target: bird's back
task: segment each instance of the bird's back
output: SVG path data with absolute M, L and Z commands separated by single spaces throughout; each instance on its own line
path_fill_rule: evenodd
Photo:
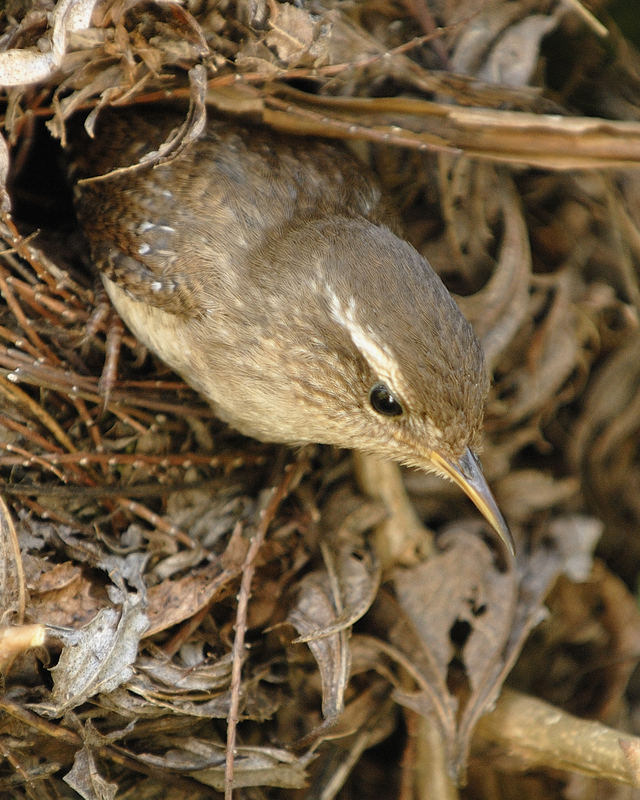
M 189 145 L 174 160 L 77 185 L 76 205 L 80 222 L 92 248 L 93 262 L 107 276 L 129 291 L 129 295 L 174 313 L 193 313 L 193 297 L 206 298 L 210 290 L 224 291 L 231 275 L 243 277 L 256 261 L 255 254 L 294 227 L 309 220 L 347 213 L 397 228 L 398 224 L 371 175 L 354 157 L 334 144 L 302 137 L 273 136 L 271 132 L 216 119 L 209 121 L 202 137 Z M 71 131 L 75 178 L 87 178 L 130 166 L 163 143 L 183 118 L 168 110 L 152 110 L 107 111 L 99 117 L 93 141 L 77 129 Z

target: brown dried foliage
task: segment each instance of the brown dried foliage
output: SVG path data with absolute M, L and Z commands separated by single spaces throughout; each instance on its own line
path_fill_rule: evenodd
M 8 150 L 0 151 L 0 173 L 8 178 L 0 233 L 0 468 L 7 505 L 0 504 L 0 660 L 5 690 L 0 702 L 0 793 L 13 797 L 114 797 L 210 797 L 233 785 L 243 797 L 455 797 L 449 775 L 468 776 L 468 797 L 540 797 L 614 797 L 593 776 L 638 786 L 638 739 L 562 711 L 620 726 L 637 723 L 637 698 L 625 691 L 640 648 L 640 619 L 626 585 L 638 579 L 640 494 L 639 172 L 640 150 L 638 55 L 607 16 L 606 5 L 552 0 L 326 3 L 305 7 L 275 2 L 134 2 L 15 3 L 3 8 L 0 62 Z M 519 543 L 518 566 L 505 570 L 481 536 L 482 526 L 457 489 L 420 473 L 405 475 L 413 507 L 386 466 L 360 463 L 358 488 L 348 454 L 318 449 L 296 454 L 243 439 L 216 422 L 203 402 L 142 349 L 116 321 L 87 271 L 65 210 L 52 216 L 64 187 L 35 181 L 42 120 L 64 141 L 64 119 L 84 109 L 90 126 L 103 105 L 168 98 L 190 104 L 184 127 L 157 157 L 169 157 L 196 135 L 205 108 L 248 115 L 278 129 L 351 139 L 403 211 L 409 237 L 443 275 L 483 340 L 494 381 L 487 411 L 484 469 Z M 511 684 L 556 705 L 499 688 L 511 670 Z M 604 562 L 591 560 L 598 537 Z

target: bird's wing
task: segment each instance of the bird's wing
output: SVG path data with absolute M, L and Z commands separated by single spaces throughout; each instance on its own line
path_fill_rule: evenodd
M 97 268 L 134 299 L 179 315 L 197 312 L 199 301 L 233 276 L 237 279 L 258 260 L 262 248 L 292 227 L 323 216 L 349 214 L 391 224 L 386 203 L 375 180 L 353 156 L 337 145 L 302 137 L 288 137 L 262 128 L 244 127 L 227 120 L 210 120 L 203 136 L 167 163 L 117 173 L 99 180 L 80 180 L 75 187 L 77 213 Z M 152 110 L 107 111 L 98 120 L 95 138 L 90 140 L 77 129 L 70 132 L 74 177 L 83 179 L 135 164 L 151 150 L 156 150 L 183 119 L 172 111 Z

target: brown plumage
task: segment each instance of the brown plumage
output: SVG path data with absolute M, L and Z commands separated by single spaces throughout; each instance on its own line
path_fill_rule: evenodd
M 292 444 L 316 442 L 357 449 L 437 472 L 454 480 L 467 492 L 506 542 L 509 535 L 472 452 L 479 442 L 488 383 L 481 346 L 440 279 L 421 255 L 399 236 L 399 223 L 373 176 L 342 147 L 313 139 L 291 138 L 222 120 L 211 120 L 201 138 L 168 163 L 76 186 L 76 211 L 114 306 L 137 337 L 209 400 L 218 416 L 250 437 Z M 76 168 L 81 175 L 98 175 L 133 163 L 161 144 L 181 119 L 171 111 L 108 112 L 99 119 L 95 141 L 75 136 Z

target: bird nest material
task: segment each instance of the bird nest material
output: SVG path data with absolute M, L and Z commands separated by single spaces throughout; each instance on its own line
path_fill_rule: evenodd
M 2 794 L 7 797 L 210 797 L 236 786 L 239 797 L 455 797 L 451 775 L 468 780 L 465 797 L 521 797 L 525 770 L 532 797 L 600 797 L 594 777 L 638 786 L 637 694 L 626 688 L 640 649 L 640 620 L 630 593 L 640 562 L 640 475 L 639 178 L 640 148 L 638 53 L 603 3 L 480 0 L 289 4 L 276 2 L 14 2 L 1 10 L 0 74 L 7 144 L 0 159 L 4 183 L 0 269 L 0 466 L 5 503 L 0 506 L 0 623 Z M 188 104 L 183 129 L 151 158 L 170 158 L 198 134 L 207 107 L 286 131 L 347 139 L 374 168 L 404 216 L 408 237 L 442 275 L 482 340 L 494 379 L 486 417 L 485 471 L 519 544 L 517 566 L 506 570 L 485 540 L 478 516 L 457 490 L 426 474 L 405 473 L 409 501 L 395 467 L 321 448 L 293 452 L 243 439 L 217 422 L 201 399 L 148 355 L 117 322 L 87 269 L 53 148 L 71 114 L 84 112 L 90 129 L 102 107 L 143 101 Z

